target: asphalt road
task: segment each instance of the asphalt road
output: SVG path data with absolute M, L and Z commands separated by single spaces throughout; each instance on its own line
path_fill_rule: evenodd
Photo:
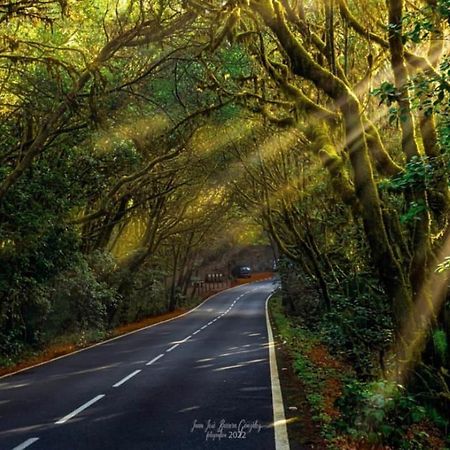
M 0 449 L 65 450 L 146 449 L 152 450 L 191 449 L 275 449 L 274 416 L 265 307 L 266 299 L 274 287 L 273 282 L 261 282 L 230 289 L 212 298 L 187 315 L 102 344 L 0 380 Z

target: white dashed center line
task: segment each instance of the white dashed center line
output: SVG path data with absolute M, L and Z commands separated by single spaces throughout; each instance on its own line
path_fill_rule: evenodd
M 54 423 L 56 424 L 62 424 L 66 422 L 87 408 L 101 399 L 106 396 L 102 394 L 95 397 L 78 408 L 70 413 L 59 420 Z
M 225 315 L 229 312 L 239 299 L 243 297 L 246 294 L 240 294 L 242 295 L 238 296 L 228 308 L 228 309 L 203 326 L 199 329 L 195 331 L 184 339 L 166 350 L 166 352 L 170 352 L 180 345 L 182 343 L 184 343 L 212 324 Z M 146 365 L 150 365 L 152 364 L 163 356 L 163 354 L 156 356 L 153 360 L 152 360 L 147 363 Z M 134 374 L 130 374 L 129 377 L 134 376 Z M 123 382 L 127 381 L 126 378 Z
M 22 450 L 28 447 L 40 439 L 36 437 L 34 437 L 28 439 L 19 445 L 13 448 L 12 450 Z
M 173 346 L 166 350 L 166 352 L 170 352 L 181 344 L 178 343 L 176 344 L 173 345 Z
M 236 298 L 226 310 L 209 322 L 197 330 L 192 333 L 192 334 L 173 346 L 166 350 L 166 352 L 170 352 L 182 343 L 186 342 L 187 341 L 212 324 L 225 315 L 231 310 L 238 300 L 242 298 L 245 294 L 245 293 L 237 297 Z M 154 362 L 163 356 L 163 354 L 161 354 L 149 362 L 148 361 L 147 365 L 151 365 Z
M 218 320 L 228 313 L 236 303 L 240 299 L 245 295 L 245 293 L 238 296 L 226 310 L 209 322 L 178 343 L 174 344 L 173 346 L 166 350 L 166 352 L 170 352 L 183 343 L 187 341 L 204 329 Z M 100 394 L 93 398 L 62 418 L 55 422 L 55 424 L 63 424 L 83 411 L 98 401 L 105 397 L 105 394 Z M 11 450 L 23 450 L 39 440 L 39 437 L 31 437 Z M 114 388 L 118 387 L 125 383 L 142 371 L 138 369 L 128 375 L 113 385 Z M 164 356 L 163 352 L 145 364 L 150 366 Z M 256 288 L 250 291 L 251 292 L 258 290 Z
M 151 365 L 164 356 L 164 354 L 161 354 L 157 356 L 145 364 L 148 366 Z
M 121 386 L 123 384 L 136 375 L 140 372 L 141 372 L 141 369 L 137 369 L 139 370 L 136 370 L 125 377 L 118 382 L 113 385 L 114 388 Z

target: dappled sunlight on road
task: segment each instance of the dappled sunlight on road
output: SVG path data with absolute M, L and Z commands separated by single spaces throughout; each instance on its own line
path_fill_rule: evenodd
M 260 358 L 262 359 L 257 359 L 253 360 L 245 361 L 241 363 L 234 365 L 222 367 L 213 370 L 216 371 L 221 371 L 244 367 L 249 365 L 258 363 L 263 362 L 268 362 L 268 358 Z
M 178 411 L 176 412 L 181 413 L 192 411 L 195 410 L 200 409 L 200 406 L 199 405 L 195 405 L 195 406 L 185 408 Z
M 28 433 L 35 432 L 47 429 L 51 424 L 51 422 L 47 423 L 43 423 L 24 427 L 13 428 L 3 431 L 0 432 L 0 436 L 7 437 L 16 434 Z
M 1 383 L 0 386 L 0 390 L 5 390 L 21 388 L 29 385 L 31 383 L 23 383 L 17 384 L 11 383 L 5 382 L 7 383 Z
M 101 371 L 110 369 L 122 365 L 121 361 L 116 363 L 110 364 L 102 366 L 94 367 L 87 369 L 81 370 L 77 370 L 70 372 L 58 375 L 51 376 L 50 378 L 55 379 L 63 379 L 69 377 Z

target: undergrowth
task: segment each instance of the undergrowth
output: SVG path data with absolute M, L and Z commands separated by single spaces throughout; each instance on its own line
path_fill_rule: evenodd
M 448 420 L 439 415 L 435 409 L 420 402 L 420 398 L 404 388 L 382 380 L 358 379 L 358 372 L 347 362 L 338 357 L 334 347 L 332 354 L 328 343 L 329 336 L 324 336 L 319 327 L 312 330 L 307 328 L 300 318 L 286 315 L 283 308 L 281 294 L 276 294 L 270 302 L 270 310 L 279 338 L 293 358 L 293 368 L 304 386 L 306 397 L 313 414 L 313 418 L 320 426 L 322 436 L 325 440 L 329 449 L 336 450 L 371 449 L 398 450 L 440 450 L 449 448 L 444 441 L 448 428 Z M 326 331 L 330 327 L 322 327 Z

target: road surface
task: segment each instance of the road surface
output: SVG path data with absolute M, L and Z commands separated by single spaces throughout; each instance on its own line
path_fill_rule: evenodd
M 275 285 L 267 281 L 237 287 L 220 293 L 184 316 L 150 327 L 4 378 L 0 379 L 0 450 L 72 450 L 147 449 L 151 450 L 242 449 L 279 450 L 289 448 L 283 441 L 286 426 L 279 420 L 283 415 L 274 368 L 274 360 L 266 323 L 265 302 Z M 274 419 L 282 425 L 274 427 Z

